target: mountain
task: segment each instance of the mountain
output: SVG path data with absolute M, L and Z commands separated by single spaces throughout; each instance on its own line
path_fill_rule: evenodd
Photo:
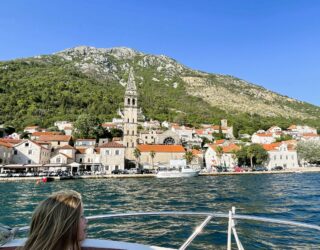
M 52 125 L 53 121 L 62 119 L 75 120 L 79 114 L 86 112 L 97 116 L 103 120 L 109 119 L 116 115 L 117 109 L 122 106 L 124 90 L 130 67 L 134 68 L 135 78 L 139 93 L 139 103 L 146 117 L 153 119 L 167 120 L 196 125 L 200 123 L 217 123 L 222 118 L 228 118 L 240 132 L 250 132 L 257 128 L 264 128 L 276 124 L 285 127 L 292 123 L 304 123 L 319 127 L 320 115 L 320 107 L 316 106 L 287 97 L 268 90 L 262 87 L 228 75 L 211 74 L 191 69 L 164 55 L 150 55 L 128 48 L 99 49 L 92 47 L 80 46 L 50 55 L 46 55 L 3 62 L 0 62 L 0 106 L 4 108 L 0 109 L 0 123 L 10 124 L 20 128 L 26 125 L 35 124 L 46 126 Z

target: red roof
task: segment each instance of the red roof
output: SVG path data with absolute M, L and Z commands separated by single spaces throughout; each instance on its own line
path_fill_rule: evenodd
M 159 152 L 170 152 L 181 153 L 185 153 L 185 149 L 180 145 L 153 145 L 141 144 L 136 147 L 141 151 L 139 152 L 152 152 L 150 151 Z
M 74 151 L 75 148 L 69 145 L 64 145 L 66 146 L 63 146 L 57 149 L 73 149 Z
M 114 142 L 108 142 L 103 144 L 98 148 L 123 148 L 125 147 L 121 144 Z
M 258 133 L 255 135 L 262 137 L 272 137 L 272 133 Z
M 0 141 L 0 146 L 3 146 L 8 148 L 12 148 L 14 146 L 11 144 L 6 142 Z
M 44 135 L 39 137 L 39 141 L 62 141 L 69 142 L 71 140 L 71 136 L 65 135 Z
M 34 132 L 33 131 L 32 136 L 42 136 L 57 135 L 62 135 L 62 134 L 61 132 L 53 131 L 51 132 Z
M 235 144 L 231 144 L 227 146 L 221 146 L 216 144 L 213 144 L 209 145 L 215 152 L 217 147 L 222 147 L 224 153 L 232 153 L 232 151 L 236 151 L 240 150 L 240 147 Z
M 19 143 L 23 140 L 17 139 L 11 139 L 1 138 L 0 141 L 3 142 L 8 143 L 12 145 L 14 145 Z
M 216 140 L 215 144 L 223 144 L 225 141 L 225 139 L 219 139 L 221 140 Z

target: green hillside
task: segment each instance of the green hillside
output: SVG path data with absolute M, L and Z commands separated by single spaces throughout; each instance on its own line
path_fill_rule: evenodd
M 108 54 L 106 63 L 102 64 L 95 61 L 95 57 L 85 58 L 77 56 L 67 60 L 59 55 L 54 55 L 23 59 L 5 62 L 0 62 L 0 124 L 11 125 L 19 129 L 29 125 L 40 125 L 46 127 L 52 126 L 55 120 L 65 120 L 74 121 L 81 113 L 88 113 L 97 116 L 102 120 L 108 120 L 116 116 L 117 109 L 123 105 L 124 86 L 126 81 L 129 67 L 133 67 L 139 94 L 139 105 L 147 118 L 172 121 L 196 126 L 201 123 L 218 123 L 221 118 L 227 118 L 235 127 L 236 131 L 251 133 L 260 128 L 267 128 L 272 125 L 277 124 L 284 128 L 293 123 L 303 123 L 311 125 L 320 129 L 320 108 L 306 103 L 287 101 L 282 97 L 277 101 L 277 105 L 287 105 L 289 109 L 299 113 L 298 117 L 266 116 L 255 113 L 231 109 L 229 110 L 221 104 L 213 105 L 207 100 L 201 96 L 201 87 L 198 93 L 190 92 L 191 87 L 183 77 L 196 77 L 205 78 L 207 85 L 231 90 L 235 88 L 227 82 L 236 79 L 229 76 L 222 76 L 208 75 L 185 68 L 174 61 L 163 57 L 159 59 L 155 56 L 145 59 L 145 55 L 140 53 L 127 59 Z M 247 91 L 254 101 L 254 96 L 250 91 L 255 88 L 260 88 L 255 85 L 251 87 L 247 83 L 241 90 L 239 83 L 236 91 Z M 85 62 L 90 70 L 84 70 L 78 65 Z M 141 60 L 147 61 L 142 67 Z M 103 53 L 101 61 L 107 56 Z M 158 67 L 169 68 L 164 71 Z M 166 67 L 167 62 L 171 67 Z M 270 101 L 269 105 L 274 105 Z M 305 118 L 301 117 L 305 113 Z

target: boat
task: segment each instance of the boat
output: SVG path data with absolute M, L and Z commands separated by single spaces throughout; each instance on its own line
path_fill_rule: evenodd
M 168 167 L 163 168 L 159 168 L 159 169 L 156 175 L 157 178 L 170 178 L 189 177 L 195 177 L 199 175 L 200 170 L 191 168 L 192 167 L 186 166 L 181 166 L 183 167 L 173 168 L 166 168 Z
M 243 250 L 245 249 L 240 240 L 236 227 L 237 221 L 245 220 L 246 221 L 260 222 L 277 224 L 281 226 L 285 225 L 287 226 L 305 228 L 313 230 L 316 238 L 319 234 L 320 230 L 320 226 L 311 224 L 287 220 L 264 217 L 247 215 L 235 214 L 235 206 L 228 213 L 200 212 L 193 212 L 185 211 L 187 212 L 175 211 L 153 212 L 140 212 L 116 214 L 106 214 L 86 217 L 89 221 L 96 220 L 143 216 L 144 217 L 149 216 L 156 217 L 154 216 L 175 217 L 183 216 L 192 217 L 200 217 L 204 218 L 192 233 L 183 243 L 178 249 L 183 250 L 187 248 L 193 241 L 204 229 L 208 225 L 212 219 L 217 219 L 221 218 L 226 220 L 228 222 L 227 235 L 227 249 L 230 250 L 232 246 L 236 246 L 238 250 Z M 132 250 L 173 250 L 173 248 L 169 248 L 157 246 L 152 246 L 143 244 L 118 241 L 95 239 L 85 239 L 82 244 L 82 249 L 87 250 L 98 250 L 96 249 L 105 250 L 125 250 L 123 249 Z M 0 226 L 0 250 L 12 250 L 23 245 L 26 239 L 15 239 L 16 234 L 30 230 L 28 226 L 17 228 L 11 228 L 1 225 Z M 211 249 L 212 245 L 207 247 Z

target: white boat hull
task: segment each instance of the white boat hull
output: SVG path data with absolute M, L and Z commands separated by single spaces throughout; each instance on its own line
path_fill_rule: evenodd
M 159 171 L 156 176 L 158 178 L 182 178 L 195 177 L 199 175 L 199 171 L 190 171 L 186 172 L 174 171 Z

